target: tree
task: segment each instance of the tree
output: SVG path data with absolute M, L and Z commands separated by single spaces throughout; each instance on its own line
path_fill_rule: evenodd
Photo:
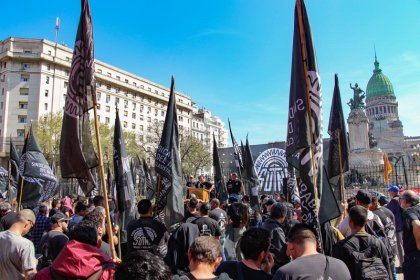
M 57 164 L 59 161 L 59 149 L 61 133 L 62 125 L 62 117 L 63 113 L 61 110 L 60 112 L 50 113 L 41 116 L 37 123 L 35 125 L 35 132 L 44 155 L 48 162 L 52 162 L 54 160 Z

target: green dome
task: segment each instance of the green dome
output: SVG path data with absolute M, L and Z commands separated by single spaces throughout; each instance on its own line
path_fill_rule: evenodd
M 367 96 L 366 98 L 368 99 L 381 96 L 395 96 L 394 93 L 393 87 L 388 77 L 383 74 L 381 69 L 379 67 L 379 63 L 376 58 L 376 54 L 375 57 L 375 63 L 374 61 L 375 69 L 373 70 L 373 74 L 369 81 L 367 85 L 366 92 Z

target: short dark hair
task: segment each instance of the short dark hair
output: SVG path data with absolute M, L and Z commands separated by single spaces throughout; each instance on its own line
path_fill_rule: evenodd
M 104 206 L 104 197 L 99 195 L 97 197 L 96 195 L 93 199 L 93 203 L 95 207 L 98 206 Z
M 405 199 L 407 203 L 411 205 L 411 206 L 415 206 L 415 205 L 419 204 L 419 197 L 412 191 L 404 191 L 402 195 L 401 194 L 401 199 Z
M 143 199 L 139 201 L 137 205 L 137 209 L 139 214 L 147 214 L 152 206 L 152 204 L 150 200 L 148 199 Z
M 101 212 L 103 210 L 96 208 L 95 209 L 88 213 L 83 219 L 84 220 L 92 221 L 95 225 L 97 229 L 98 228 L 102 227 L 102 226 L 104 222 L 104 218 Z
M 41 214 L 46 215 L 48 211 L 48 206 L 44 204 L 40 204 L 42 205 L 39 205 L 38 209 L 38 213 Z
M 198 203 L 199 201 L 195 198 L 190 198 L 190 200 L 188 202 L 188 206 L 189 208 L 193 208 L 196 209 L 198 205 Z
M 265 252 L 269 250 L 269 248 L 271 241 L 270 233 L 268 230 L 261 228 L 250 228 L 244 232 L 240 240 L 240 248 L 243 255 L 245 259 L 257 260 L 261 252 Z
M 349 212 L 349 217 L 352 221 L 355 226 L 359 226 L 362 227 L 367 223 L 368 219 L 368 212 L 366 208 L 362 206 L 358 205 L 352 207 Z
M 200 237 L 197 237 L 191 245 L 189 249 L 192 259 L 199 262 L 203 263 L 214 264 L 219 256 L 221 255 L 221 251 L 220 244 L 218 240 L 211 236 L 204 236 Z
M 208 214 L 211 209 L 211 207 L 209 203 L 202 203 L 200 207 L 200 214 L 204 215 L 208 215 Z
M 82 243 L 90 245 L 95 246 L 97 245 L 98 237 L 97 228 L 94 222 L 89 220 L 82 220 L 81 222 L 77 224 L 71 229 L 70 234 L 70 239 L 78 241 Z
M 145 251 L 132 251 L 123 257 L 122 263 L 117 266 L 115 274 L 115 280 L 131 280 L 135 279 L 154 280 L 167 280 L 171 279 L 171 271 L 161 258 L 149 252 Z
M 81 202 L 77 202 L 75 208 L 75 213 L 78 214 L 82 211 L 83 211 L 87 210 L 87 206 L 80 201 Z
M 249 209 L 248 205 L 245 204 L 240 202 L 235 202 L 229 206 L 227 210 L 227 214 L 232 221 L 232 225 L 235 229 L 241 226 L 241 223 L 243 226 L 247 226 L 249 221 Z
M 303 244 L 306 240 L 317 243 L 316 242 L 317 238 L 317 236 L 316 232 L 313 227 L 308 225 L 304 223 L 298 223 L 300 224 L 295 224 L 290 230 L 288 236 L 288 242 L 294 243 L 297 244 Z

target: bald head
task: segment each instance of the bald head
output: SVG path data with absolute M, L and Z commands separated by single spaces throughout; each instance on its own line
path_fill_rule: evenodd
M 214 198 L 210 201 L 211 209 L 219 208 L 218 207 L 220 206 L 220 202 L 219 199 L 215 198 Z

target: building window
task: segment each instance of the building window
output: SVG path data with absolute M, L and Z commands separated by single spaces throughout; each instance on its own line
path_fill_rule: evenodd
M 105 118 L 105 123 L 108 124 L 110 123 L 110 118 L 108 117 Z
M 67 57 L 66 55 L 66 61 L 70 61 L 70 57 Z
M 109 85 L 106 86 L 107 90 L 111 90 L 111 86 Z
M 0 105 L 0 109 L 3 109 L 3 102 L 1 102 Z
M 126 128 L 127 128 L 127 122 L 125 120 L 123 123 L 123 127 Z
M 17 136 L 20 137 L 24 137 L 25 135 L 25 129 L 17 129 Z
M 119 104 L 119 98 L 117 96 L 115 99 L 115 103 L 118 104 Z
M 158 90 L 155 90 L 155 94 L 158 94 Z
M 25 115 L 18 115 L 18 123 L 26 123 L 27 121 L 27 116 Z
M 116 79 L 119 80 L 120 80 L 120 76 L 116 76 Z
M 48 55 L 52 55 L 52 54 L 51 50 L 48 50 Z
M 151 107 L 148 107 L 147 112 L 147 114 L 151 113 Z
M 124 116 L 127 117 L 128 115 L 128 111 L 124 111 Z
M 125 83 L 129 83 L 129 80 L 127 79 L 125 79 Z
M 148 86 L 148 91 L 151 92 L 151 88 L 149 87 Z
M 68 82 L 66 80 L 64 83 L 64 88 L 67 88 L 68 86 Z
M 115 88 L 116 93 L 119 93 L 120 91 L 120 89 L 119 88 Z
M 143 132 L 144 127 L 145 126 L 141 125 L 139 127 L 141 132 L 142 130 Z
M 110 78 L 111 77 L 111 73 L 109 72 L 107 72 L 107 74 Z
M 29 63 L 22 63 L 21 65 L 21 69 L 24 70 L 30 69 L 31 68 L 31 64 Z
M 46 79 L 46 84 L 49 84 L 50 77 L 47 76 Z
M 163 117 L 165 113 L 162 109 L 161 114 L 162 118 Z
M 106 106 L 106 112 L 110 112 L 110 106 Z
M 28 74 L 21 74 L 21 81 L 26 82 L 28 82 L 30 77 L 30 75 Z
M 140 112 L 143 112 L 144 106 L 142 105 L 140 105 Z
M 65 69 L 64 72 L 65 72 L 65 76 L 69 76 L 69 70 Z
M 51 68 L 50 64 L 47 64 L 47 69 L 49 72 Z
M 48 108 L 48 103 L 44 103 L 44 108 L 47 112 Z
M 2 123 L 2 116 L 0 116 L 0 123 Z
M 20 102 L 19 103 L 19 109 L 27 109 L 28 107 L 28 102 L 22 101 Z
M 20 95 L 28 95 L 29 93 L 29 88 L 20 88 Z
M 48 97 L 49 93 L 49 90 L 47 88 L 45 91 L 45 97 Z
M 99 91 L 96 96 L 97 97 L 97 101 L 100 101 L 101 95 L 101 94 Z
M 147 120 L 147 122 L 151 122 L 151 117 L 148 117 Z
M 132 123 L 132 129 L 136 129 L 136 124 L 134 123 Z
M 158 109 L 155 109 L 155 116 L 159 115 L 158 114 Z
M 136 110 L 136 103 L 134 102 L 132 103 L 133 107 L 133 111 Z
M 110 97 L 111 99 L 110 95 L 106 95 L 106 103 L 109 103 L 110 101 Z
M 141 114 L 139 118 L 142 122 L 144 120 L 144 116 L 142 115 Z
M 124 100 L 124 108 L 128 108 L 128 101 L 126 100 Z
M 24 48 L 23 53 L 32 53 L 32 50 L 30 49 L 25 49 Z
M 99 103 L 97 104 L 97 108 L 99 111 L 101 107 Z
M 136 113 L 132 113 L 132 118 L 135 119 L 136 119 Z
M 4 88 L 2 88 L 2 95 L 4 95 Z

